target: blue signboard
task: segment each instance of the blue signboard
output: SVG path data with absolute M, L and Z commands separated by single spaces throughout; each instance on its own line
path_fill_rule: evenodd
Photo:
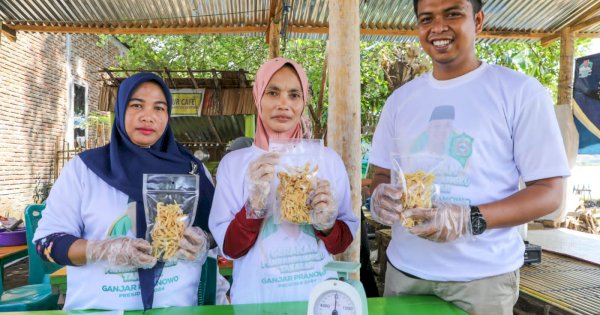
M 576 59 L 575 68 L 574 88 L 573 90 L 575 103 L 574 108 L 575 123 L 580 136 L 579 143 L 579 154 L 600 154 L 600 54 L 597 54 Z

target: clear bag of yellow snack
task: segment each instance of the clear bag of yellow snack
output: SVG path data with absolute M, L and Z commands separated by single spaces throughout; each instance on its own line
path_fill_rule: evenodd
M 320 162 L 322 158 L 324 148 L 323 141 L 318 139 L 271 139 L 269 145 L 269 152 L 278 152 L 280 155 L 280 161 L 275 170 L 275 193 L 270 196 L 275 199 L 273 203 L 274 207 L 273 215 L 275 224 L 283 221 L 296 224 L 311 224 L 311 211 L 310 200 L 316 188 Z
M 160 261 L 175 260 L 175 254 L 179 248 L 179 242 L 184 236 L 184 230 L 193 224 L 198 202 L 199 180 L 198 175 L 182 174 L 144 174 L 143 181 L 144 205 L 147 228 L 146 233 L 146 240 L 152 244 L 152 254 Z
M 428 155 L 418 154 L 405 156 L 397 154 L 392 154 L 391 184 L 402 189 L 401 204 L 402 202 L 402 209 L 425 208 L 432 208 L 434 199 L 439 193 L 439 186 L 435 183 L 437 171 L 442 162 L 442 158 L 432 155 Z M 401 214 L 401 224 L 406 227 L 411 227 L 420 223 L 408 218 L 406 220 Z

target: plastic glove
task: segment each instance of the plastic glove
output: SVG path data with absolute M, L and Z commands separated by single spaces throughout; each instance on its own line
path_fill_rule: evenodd
M 401 221 L 400 214 L 402 210 L 401 198 L 402 194 L 402 188 L 394 186 L 388 183 L 383 183 L 376 187 L 371 196 L 371 214 L 373 219 L 378 222 L 385 225 L 391 226 Z
M 206 258 L 209 248 L 208 234 L 199 227 L 193 226 L 187 227 L 184 231 L 184 236 L 179 242 L 179 248 L 175 255 L 176 258 L 181 260 L 196 261 L 201 261 L 203 262 Z
M 91 240 L 87 241 L 86 254 L 86 260 L 88 264 L 104 261 L 113 266 L 131 267 L 148 269 L 153 267 L 156 263 L 157 259 L 150 254 L 152 247 L 146 240 L 121 237 L 103 240 Z
M 249 197 L 245 205 L 248 218 L 263 218 L 266 216 L 267 204 L 267 199 L 270 192 L 270 182 L 274 179 L 275 173 L 275 167 L 279 162 L 280 153 L 270 152 L 262 155 L 252 162 L 250 164 L 247 171 L 247 177 L 246 181 L 249 193 Z
M 317 180 L 317 186 L 311 199 L 311 206 L 312 210 L 310 214 L 311 223 L 316 230 L 325 231 L 332 228 L 338 215 L 338 209 L 334 203 L 334 199 L 331 190 L 329 181 L 325 180 Z
M 445 204 L 434 204 L 434 207 L 428 209 L 418 208 L 404 210 L 403 214 L 405 218 L 411 218 L 422 223 L 408 229 L 409 232 L 417 236 L 436 242 L 447 242 L 455 240 L 464 235 L 472 235 L 472 231 L 470 219 L 470 215 L 471 211 L 469 205 Z

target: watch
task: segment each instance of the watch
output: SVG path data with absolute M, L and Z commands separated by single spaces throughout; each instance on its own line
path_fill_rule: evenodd
M 486 230 L 487 224 L 485 219 L 481 213 L 479 207 L 477 206 L 470 206 L 471 212 L 470 214 L 472 231 L 472 235 L 480 235 Z

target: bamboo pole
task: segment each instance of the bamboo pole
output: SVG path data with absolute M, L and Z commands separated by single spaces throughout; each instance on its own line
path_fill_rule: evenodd
M 349 176 L 351 190 L 352 208 L 355 215 L 360 219 L 361 205 L 361 172 L 360 139 L 361 135 L 360 114 L 360 43 L 359 0 L 329 0 L 329 19 L 330 23 L 329 34 L 329 101 L 328 130 L 327 137 L 328 145 L 341 156 Z M 346 261 L 359 262 L 360 245 L 359 228 L 353 242 L 347 250 L 337 258 Z
M 276 2 L 272 3 L 274 6 L 274 11 L 269 24 L 268 34 L 269 52 L 268 59 L 272 59 L 280 56 L 280 43 L 281 21 L 281 13 L 283 8 L 281 0 L 272 0 Z
M 571 106 L 572 102 L 574 67 L 573 61 L 575 38 L 570 28 L 566 27 L 561 32 L 561 41 L 560 62 L 560 66 L 558 90 L 558 105 L 566 105 Z

